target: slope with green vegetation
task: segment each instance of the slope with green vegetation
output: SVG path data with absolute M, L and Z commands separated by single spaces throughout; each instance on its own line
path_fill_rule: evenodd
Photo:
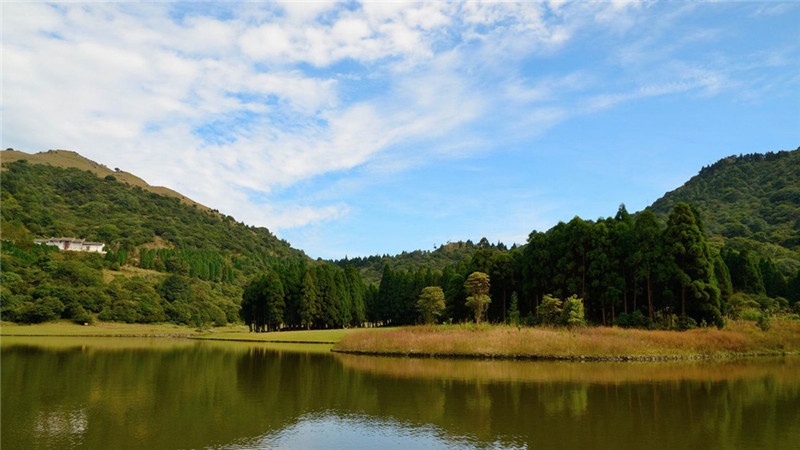
M 678 189 L 664 195 L 649 208 L 664 218 L 679 201 L 691 204 L 700 212 L 708 233 L 717 249 L 726 246 L 735 251 L 746 251 L 756 258 L 771 258 L 782 271 L 790 273 L 800 269 L 800 150 L 730 156 L 702 169 L 698 174 Z
M 87 159 L 75 152 L 66 150 L 51 150 L 34 154 L 29 154 L 11 149 L 0 152 L 0 160 L 5 163 L 23 160 L 33 164 L 41 164 L 64 168 L 74 168 L 91 172 L 102 178 L 110 175 L 120 182 L 139 187 L 146 191 L 169 197 L 178 198 L 182 203 L 206 210 L 211 209 L 171 189 L 160 186 L 152 186 L 137 176 L 116 168 L 113 171 L 104 165 Z
M 37 164 L 22 160 L 4 162 L 2 176 L 2 318 L 20 322 L 39 322 L 65 318 L 80 322 L 95 320 L 148 323 L 165 321 L 199 326 L 243 321 L 255 331 L 283 328 L 323 329 L 375 325 L 399 325 L 421 323 L 420 294 L 428 287 L 438 287 L 445 300 L 445 310 L 437 310 L 439 322 L 479 321 L 572 326 L 587 324 L 672 329 L 724 324 L 725 319 L 754 319 L 766 330 L 774 314 L 796 312 L 800 306 L 800 259 L 797 255 L 796 168 L 799 151 L 727 159 L 708 168 L 676 192 L 700 192 L 691 204 L 675 200 L 661 217 L 649 210 L 631 216 L 622 206 L 614 217 L 586 220 L 576 217 L 545 232 L 532 232 L 525 246 L 511 249 L 487 242 L 447 244 L 431 252 L 412 252 L 393 257 L 356 258 L 332 263 L 311 260 L 263 228 L 249 227 L 230 218 L 142 188 L 90 169 Z M 748 174 L 739 184 L 760 183 L 775 192 L 755 189 L 764 225 L 759 232 L 736 236 L 719 234 L 733 225 L 720 226 L 720 217 L 734 217 L 718 204 L 727 193 L 716 186 L 739 173 Z M 76 237 L 105 242 L 109 250 L 106 256 L 59 251 L 33 243 L 33 239 L 53 236 Z M 475 271 L 488 275 L 489 285 L 478 309 L 466 282 Z M 732 211 L 751 211 L 757 200 L 725 206 Z M 55 155 L 77 162 L 79 157 L 59 152 Z M 703 210 L 716 207 L 716 216 Z
M 508 249 L 501 243 L 494 245 L 489 243 L 484 237 L 477 245 L 470 240 L 466 241 L 450 242 L 436 247 L 433 251 L 417 250 L 402 253 L 393 256 L 387 255 L 377 255 L 365 257 L 347 258 L 333 262 L 342 267 L 351 265 L 357 268 L 367 284 L 377 285 L 380 283 L 385 266 L 389 265 L 394 270 L 416 272 L 422 270 L 442 271 L 448 268 L 452 269 L 469 264 L 475 253 L 478 249 L 490 248 L 504 251 Z

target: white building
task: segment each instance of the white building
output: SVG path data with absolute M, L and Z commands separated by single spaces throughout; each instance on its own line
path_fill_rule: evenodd
M 60 250 L 69 251 L 76 251 L 100 253 L 106 253 L 104 249 L 105 245 L 104 243 L 96 242 L 87 242 L 83 239 L 60 237 L 62 238 L 38 239 L 33 240 L 37 244 L 44 244 L 58 247 Z

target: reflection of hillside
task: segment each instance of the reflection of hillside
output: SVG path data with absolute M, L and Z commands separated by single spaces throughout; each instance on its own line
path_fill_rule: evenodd
M 410 433 L 435 431 L 435 442 L 459 442 L 478 447 L 575 448 L 741 448 L 743 440 L 768 448 L 788 448 L 800 431 L 800 359 L 719 363 L 590 364 L 400 359 L 278 351 L 262 344 L 208 343 L 144 346 L 139 343 L 135 348 L 83 346 L 54 347 L 2 345 L 2 448 L 23 448 L 34 432 L 37 447 L 136 448 L 249 448 L 282 439 L 291 444 L 292 434 L 339 421 L 367 446 L 372 425 Z
M 593 362 L 587 363 L 565 362 L 540 362 L 497 360 L 472 360 L 363 356 L 336 353 L 335 356 L 345 367 L 371 374 L 399 378 L 416 378 L 478 382 L 562 382 L 608 384 L 639 382 L 719 381 L 737 379 L 754 379 L 770 377 L 784 383 L 800 385 L 800 358 L 794 357 L 723 361 L 667 362 L 634 363 L 630 362 Z

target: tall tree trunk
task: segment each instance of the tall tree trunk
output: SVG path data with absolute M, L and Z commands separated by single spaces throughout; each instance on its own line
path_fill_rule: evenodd
M 684 285 L 682 285 L 681 290 L 681 316 L 684 317 L 686 316 L 685 309 L 685 301 L 686 295 L 685 291 L 686 289 Z
M 654 311 L 652 295 L 651 275 L 649 271 L 648 273 L 647 280 L 647 285 L 648 303 L 650 320 L 653 321 L 654 319 Z
M 626 314 L 628 313 L 627 292 L 627 279 L 626 272 L 627 271 L 623 270 L 623 297 L 624 313 Z

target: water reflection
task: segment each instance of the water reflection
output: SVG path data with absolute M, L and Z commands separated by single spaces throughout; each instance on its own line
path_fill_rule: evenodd
M 331 412 L 322 414 L 310 414 L 300 417 L 297 422 L 275 433 L 265 435 L 252 440 L 221 447 L 227 450 L 252 449 L 333 449 L 372 448 L 384 450 L 431 449 L 471 449 L 487 447 L 501 449 L 517 449 L 526 448 L 523 442 L 517 445 L 495 442 L 486 444 L 472 441 L 464 437 L 452 436 L 433 426 L 416 426 L 392 420 L 386 420 L 369 416 L 358 416 L 354 415 L 342 416 Z
M 2 448 L 338 448 L 590 448 L 795 448 L 800 439 L 800 358 L 719 363 L 591 364 L 524 362 L 419 360 L 345 356 L 253 343 L 220 343 L 162 340 L 148 344 L 141 340 L 85 339 L 52 343 L 31 338 L 16 341 L 2 338 Z

